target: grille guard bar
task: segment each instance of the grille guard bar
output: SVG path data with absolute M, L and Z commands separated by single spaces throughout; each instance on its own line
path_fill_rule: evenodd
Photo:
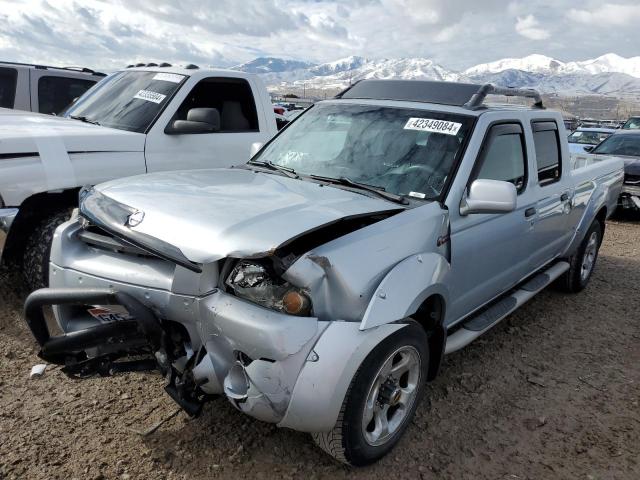
M 78 358 L 87 349 L 103 345 L 121 345 L 126 348 L 127 343 L 145 341 L 154 352 L 166 352 L 165 332 L 151 310 L 128 294 L 107 289 L 78 289 L 70 288 L 60 289 L 46 288 L 34 292 L 26 299 L 24 313 L 27 324 L 41 348 L 38 356 L 48 362 L 61 365 L 68 365 L 69 359 Z M 123 305 L 127 310 L 133 319 L 100 325 L 59 336 L 51 336 L 43 312 L 43 307 L 50 305 L 86 305 L 84 304 Z M 160 364 L 161 368 L 169 366 Z M 167 362 L 165 354 L 163 362 Z

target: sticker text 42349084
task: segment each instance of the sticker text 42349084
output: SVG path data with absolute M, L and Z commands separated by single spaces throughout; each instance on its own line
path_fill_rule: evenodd
M 405 123 L 404 129 L 409 130 L 425 131 L 450 135 L 456 135 L 463 124 L 449 121 L 424 118 L 411 118 Z

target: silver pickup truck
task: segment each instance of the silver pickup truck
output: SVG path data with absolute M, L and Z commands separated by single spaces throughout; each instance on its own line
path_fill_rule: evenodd
M 78 377 L 158 367 L 166 377 L 166 392 L 190 414 L 196 415 L 209 397 L 224 395 L 239 411 L 279 426 L 312 433 L 317 444 L 341 462 L 363 466 L 388 453 L 408 426 L 428 382 L 436 377 L 444 355 L 466 346 L 554 281 L 570 293 L 584 289 L 593 271 L 608 216 L 614 211 L 622 185 L 623 161 L 603 159 L 572 170 L 561 114 L 545 110 L 536 91 L 439 82 L 370 80 L 359 82 L 334 99 L 316 104 L 260 149 L 247 164 L 225 169 L 153 174 L 108 182 L 81 192 L 79 213 L 57 230 L 52 248 L 50 286 L 29 296 L 24 313 L 46 361 L 64 365 L 65 373 Z M 532 97 L 534 108 L 485 105 L 485 96 L 492 94 Z M 64 335 L 51 336 L 41 310 L 51 304 Z

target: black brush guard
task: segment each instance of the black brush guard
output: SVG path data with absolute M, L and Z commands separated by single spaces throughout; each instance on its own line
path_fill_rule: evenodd
M 203 403 L 207 398 L 192 381 L 190 376 L 181 375 L 172 367 L 174 346 L 170 344 L 170 337 L 152 311 L 131 295 L 109 289 L 46 288 L 34 292 L 26 299 L 24 312 L 26 321 L 40 347 L 39 357 L 50 363 L 63 365 L 63 372 L 72 377 L 86 377 L 97 374 L 107 376 L 116 372 L 152 370 L 159 369 L 167 380 L 165 391 L 191 416 L 199 415 Z M 129 312 L 130 319 L 99 325 L 58 336 L 51 337 L 42 308 L 54 305 L 121 305 Z M 149 358 L 116 362 L 118 358 L 142 355 Z M 90 355 L 86 352 L 92 348 L 95 356 Z
M 72 374 L 89 375 L 95 373 L 108 374 L 114 371 L 154 369 L 157 359 L 161 370 L 168 368 L 166 354 L 164 358 L 156 359 L 140 360 L 115 364 L 113 360 L 132 353 L 142 347 L 151 352 L 166 352 L 166 335 L 160 323 L 150 309 L 128 294 L 107 289 L 56 289 L 48 288 L 33 292 L 27 299 L 25 305 L 25 319 L 33 335 L 40 345 L 39 357 L 48 362 L 65 366 L 65 373 Z M 51 305 L 97 305 L 122 305 L 129 313 L 131 319 L 98 325 L 59 336 L 51 336 L 44 316 L 43 307 Z M 107 347 L 109 353 L 90 358 L 85 351 L 97 347 Z

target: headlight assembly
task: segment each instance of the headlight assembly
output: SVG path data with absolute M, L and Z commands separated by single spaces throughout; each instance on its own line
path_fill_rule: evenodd
M 278 310 L 291 315 L 306 316 L 311 312 L 311 300 L 305 292 L 272 274 L 265 266 L 257 262 L 249 261 L 240 261 L 231 271 L 225 282 L 234 291 L 236 295 L 268 308 Z

